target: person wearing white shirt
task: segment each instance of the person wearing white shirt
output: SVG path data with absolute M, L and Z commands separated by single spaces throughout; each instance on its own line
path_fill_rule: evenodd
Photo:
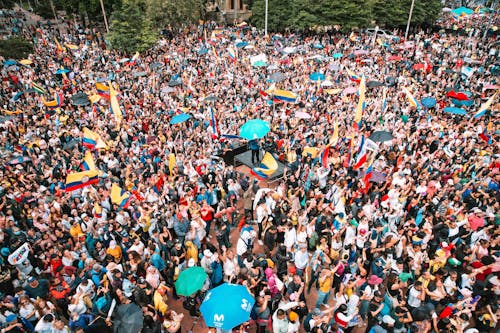
M 452 295 L 458 290 L 457 283 L 457 272 L 455 271 L 451 271 L 450 274 L 445 280 L 443 284 L 447 293 L 450 295 Z
M 295 307 L 299 306 L 299 302 L 290 302 L 283 305 L 280 305 L 279 307 L 274 313 L 272 317 L 272 321 L 273 331 L 275 333 L 288 333 L 289 320 L 286 311 Z
M 299 275 L 303 272 L 304 272 L 309 262 L 309 254 L 307 250 L 307 246 L 306 244 L 302 244 L 299 246 L 299 250 L 294 253 L 294 260 L 295 266 Z
M 291 252 L 292 248 L 293 248 L 297 241 L 297 237 L 296 230 L 289 222 L 285 227 L 286 229 L 284 235 L 284 244 L 287 248 L 287 252 Z

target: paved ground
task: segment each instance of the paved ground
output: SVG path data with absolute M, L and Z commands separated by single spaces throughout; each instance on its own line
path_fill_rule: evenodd
M 188 312 L 182 307 L 182 298 L 178 300 L 174 300 L 171 298 L 169 302 L 171 308 L 178 312 L 184 313 L 184 318 L 182 324 L 182 332 L 185 333 L 191 330 L 195 333 L 209 332 L 201 316 L 199 320 L 193 321 Z M 313 288 L 310 294 L 307 295 L 307 304 L 309 309 L 313 309 L 317 298 L 317 291 Z M 231 233 L 230 239 L 234 249 L 239 236 L 239 233 L 235 228 Z M 366 330 L 365 326 L 354 329 L 353 333 L 364 333 Z M 242 166 L 237 169 L 241 172 L 249 173 L 249 168 Z M 263 252 L 261 247 L 256 242 L 255 248 L 256 253 Z M 333 307 L 334 303 L 331 296 L 330 299 L 329 305 Z M 254 326 L 250 326 L 250 332 L 255 332 L 256 330 Z M 265 187 L 268 185 L 264 182 L 261 182 L 261 187 Z M 211 242 L 216 246 L 216 241 L 212 238 Z M 240 203 L 238 210 L 243 211 Z M 300 332 L 304 332 L 301 328 Z

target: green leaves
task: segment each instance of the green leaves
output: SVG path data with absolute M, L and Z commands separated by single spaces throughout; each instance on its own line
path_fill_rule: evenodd
M 286 2 L 275 0 L 269 0 L 268 19 L 268 31 L 282 31 L 288 28 L 301 30 L 321 26 L 341 25 L 342 30 L 347 31 L 353 28 L 364 28 L 372 26 L 372 20 L 382 27 L 392 28 L 397 27 L 405 27 L 411 4 L 411 0 L 293 0 Z M 415 0 L 415 6 L 412 19 L 412 25 L 419 25 L 432 24 L 438 16 L 441 10 L 441 2 L 437 0 Z M 264 29 L 265 0 L 253 0 L 251 23 L 260 29 Z
M 0 55 L 6 59 L 12 59 L 19 60 L 25 58 L 27 58 L 29 54 L 33 53 L 34 48 L 32 43 L 22 38 L 18 37 L 14 37 L 4 40 L 0 40 Z

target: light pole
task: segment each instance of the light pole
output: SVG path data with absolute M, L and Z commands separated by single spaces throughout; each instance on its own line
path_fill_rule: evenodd
M 486 28 L 483 35 L 483 39 L 484 41 L 487 37 L 488 32 L 492 24 L 494 16 L 495 16 L 496 9 L 498 4 L 498 0 L 496 0 L 493 4 L 493 8 L 491 13 L 490 14 L 490 19 Z
M 265 28 L 264 26 L 265 30 L 265 36 L 267 36 L 268 32 L 268 0 L 265 0 Z
M 414 5 L 415 0 L 412 0 L 411 6 L 408 19 L 405 35 L 405 41 L 407 40 L 408 36 L 409 29 Z
M 105 8 L 103 2 L 103 0 L 100 0 L 100 3 L 104 19 L 105 26 L 107 34 L 108 32 L 109 34 L 109 29 L 106 15 Z

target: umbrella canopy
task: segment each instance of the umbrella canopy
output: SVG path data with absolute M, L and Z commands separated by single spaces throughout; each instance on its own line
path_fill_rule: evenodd
M 162 64 L 158 62 L 154 63 L 153 62 L 150 66 L 150 69 L 154 70 L 159 68 L 163 67 L 163 64 Z
M 238 48 L 242 48 L 248 45 L 249 45 L 249 43 L 245 41 L 240 42 L 236 43 L 236 47 Z
M 335 59 L 337 59 L 342 58 L 343 54 L 341 53 L 334 53 L 332 57 Z
M 213 327 L 220 328 L 224 330 L 230 330 L 240 324 L 248 320 L 255 301 L 254 299 L 245 286 L 225 283 L 209 291 L 200 307 L 200 310 L 208 327 Z
M 72 104 L 76 106 L 85 106 L 90 104 L 91 102 L 89 98 L 85 93 L 82 92 L 74 94 L 71 98 Z
M 272 64 L 268 66 L 267 69 L 271 71 L 279 69 L 279 65 L 278 67 L 276 64 Z
M 184 122 L 191 118 L 191 115 L 190 115 L 186 113 L 182 113 L 172 117 L 172 118 L 169 123 L 172 125 L 179 124 Z
M 456 92 L 453 90 L 452 90 L 446 94 L 446 96 L 451 98 L 456 99 L 460 101 L 468 101 L 469 99 L 469 97 L 466 92 Z
M 18 157 L 11 158 L 8 163 L 11 165 L 15 165 L 20 164 L 31 161 L 31 158 L 26 156 L 16 156 Z
M 483 90 L 495 90 L 500 89 L 500 86 L 492 84 L 486 84 L 483 88 Z
M 436 105 L 437 101 L 434 97 L 426 97 L 421 100 L 421 104 L 426 108 L 432 108 Z
M 474 10 L 464 7 L 461 7 L 451 10 L 451 13 L 456 16 L 466 16 L 470 15 L 474 13 Z
M 207 277 L 205 270 L 201 267 L 195 266 L 196 267 L 191 267 L 181 272 L 175 284 L 175 288 L 178 295 L 189 296 L 201 289 L 203 286 Z
M 270 130 L 270 126 L 268 122 L 258 119 L 254 119 L 246 122 L 240 129 L 240 136 L 245 139 L 250 140 L 259 139 L 265 136 Z
M 376 81 L 370 81 L 368 82 L 367 82 L 366 86 L 370 88 L 372 88 L 379 87 L 384 85 L 384 83 Z
M 6 67 L 14 65 L 18 62 L 14 61 L 16 60 L 10 59 L 8 60 L 7 60 L 3 62 L 3 66 Z
M 144 318 L 142 310 L 139 306 L 134 303 L 130 303 L 128 304 L 122 304 L 117 307 L 114 320 L 113 321 L 114 332 L 119 333 L 137 333 L 141 331 L 143 326 L 143 322 Z
M 59 69 L 54 73 L 60 75 L 62 74 L 65 74 L 70 72 L 70 70 L 62 68 L 60 69 Z
M 325 75 L 321 73 L 317 72 L 310 74 L 310 77 L 309 75 L 310 80 L 315 81 L 323 81 L 325 79 Z
M 365 50 L 359 49 L 361 50 L 356 50 L 353 52 L 355 56 L 358 56 L 365 55 L 369 54 L 369 52 Z
M 208 102 L 212 101 L 216 101 L 217 99 L 217 97 L 213 95 L 209 95 L 211 96 L 207 96 L 204 100 L 205 101 L 210 101 Z
M 267 63 L 261 60 L 255 62 L 251 65 L 254 67 L 266 67 L 267 65 Z
M 388 57 L 388 61 L 401 61 L 403 58 L 401 56 L 397 55 L 392 55 Z
M 336 63 L 332 64 L 331 63 L 328 67 L 329 70 L 334 71 L 338 71 L 340 69 L 340 65 Z
M 133 75 L 134 78 L 138 77 L 142 77 L 147 75 L 148 74 L 144 71 L 139 71 L 141 72 L 134 72 Z
M 28 66 L 32 64 L 33 62 L 31 60 L 27 59 L 22 59 L 24 60 L 20 60 L 19 63 L 23 65 Z
M 321 83 L 321 87 L 331 87 L 333 86 L 333 82 L 329 80 L 326 80 Z
M 412 68 L 415 70 L 423 70 L 425 68 L 425 64 L 421 63 L 417 64 L 414 64 Z
M 289 54 L 294 53 L 296 52 L 296 48 L 294 47 L 286 47 L 283 49 L 283 53 L 285 53 Z
M 318 43 L 316 44 L 315 44 L 312 46 L 316 49 L 323 49 L 324 47 L 322 44 Z
M 461 108 L 455 107 L 445 107 L 443 111 L 451 114 L 462 115 L 466 115 L 467 113 L 467 111 Z
M 180 85 L 182 85 L 182 81 L 178 80 L 172 80 L 168 82 L 168 86 L 173 87 Z
M 393 139 L 393 135 L 390 132 L 386 131 L 375 131 L 370 135 L 369 139 L 375 142 L 382 142 L 389 141 Z
M 309 114 L 305 112 L 300 111 L 296 111 L 298 112 L 295 112 L 295 117 L 301 119 L 310 119 L 312 116 Z
M 358 88 L 354 86 L 350 86 L 352 87 L 345 88 L 343 91 L 344 94 L 352 94 L 357 92 L 358 90 Z
M 273 82 L 280 82 L 286 79 L 286 76 L 281 72 L 277 72 L 270 75 L 270 80 Z

